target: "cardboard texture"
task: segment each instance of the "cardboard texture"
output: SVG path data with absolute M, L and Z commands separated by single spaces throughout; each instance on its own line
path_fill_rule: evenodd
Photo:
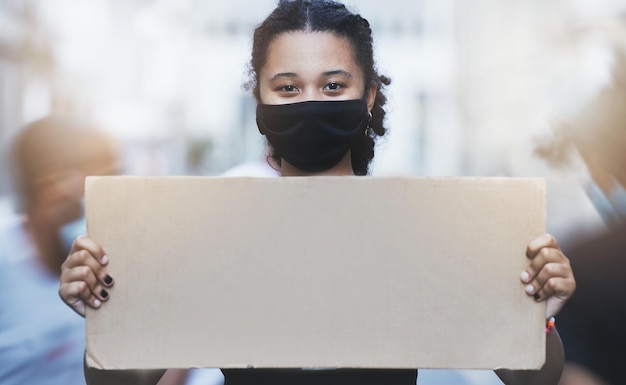
M 109 257 L 109 272 L 116 280 L 109 299 L 100 309 L 87 312 L 87 361 L 90 366 L 109 369 L 191 367 L 247 368 L 251 367 L 492 368 L 532 369 L 541 367 L 545 360 L 545 303 L 536 303 L 525 292 L 519 277 L 528 262 L 525 253 L 528 242 L 545 232 L 545 179 L 474 178 L 421 178 L 321 177 L 298 178 L 126 177 L 89 177 L 86 186 L 88 235 L 100 243 Z

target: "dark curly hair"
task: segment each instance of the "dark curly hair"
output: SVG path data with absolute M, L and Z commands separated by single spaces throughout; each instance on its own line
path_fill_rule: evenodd
M 374 61 L 372 32 L 369 22 L 359 15 L 351 12 L 343 4 L 329 0 L 280 0 L 273 12 L 255 29 L 250 66 L 250 75 L 251 79 L 245 87 L 252 90 L 256 99 L 260 101 L 260 96 L 258 84 L 258 75 L 261 69 L 266 63 L 269 46 L 276 37 L 282 33 L 294 31 L 330 32 L 338 36 L 345 37 L 350 43 L 357 62 L 364 74 L 364 82 L 366 89 L 371 85 L 375 85 L 377 89 L 375 103 L 371 112 L 372 116 L 364 135 L 357 139 L 351 148 L 351 158 L 353 171 L 357 175 L 368 175 L 369 165 L 374 156 L 374 150 L 376 139 L 384 135 L 387 130 L 384 125 L 386 112 L 383 108 L 387 100 L 382 88 L 390 84 L 390 79 L 385 76 L 378 74 Z M 279 165 L 281 156 L 273 150 L 271 156 Z

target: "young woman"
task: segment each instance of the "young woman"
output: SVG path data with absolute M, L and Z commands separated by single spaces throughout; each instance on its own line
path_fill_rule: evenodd
M 255 30 L 252 54 L 250 87 L 257 101 L 257 121 L 260 132 L 266 136 L 273 150 L 272 157 L 282 176 L 351 175 L 366 175 L 373 156 L 376 138 L 384 135 L 385 99 L 383 89 L 390 79 L 378 74 L 374 64 L 371 29 L 367 20 L 349 11 L 341 4 L 331 1 L 282 0 L 272 14 Z M 106 289 L 115 283 L 107 273 L 105 251 L 91 239 L 81 236 L 76 241 L 63 269 L 60 294 L 64 301 L 82 316 L 86 306 L 97 308 L 109 299 Z M 547 301 L 547 317 L 555 316 L 574 291 L 575 284 L 569 263 L 553 237 L 545 235 L 530 242 L 527 249 L 529 264 L 521 276 L 527 294 L 539 301 Z M 415 384 L 417 370 L 279 370 L 241 370 L 224 370 L 226 385 L 261 383 L 281 384 L 294 383 L 311 383 Z M 557 384 L 563 364 L 561 341 L 554 329 L 547 337 L 547 362 L 540 371 L 497 371 L 506 384 Z M 117 372 L 86 369 L 88 384 L 127 383 L 155 384 L 164 372 Z

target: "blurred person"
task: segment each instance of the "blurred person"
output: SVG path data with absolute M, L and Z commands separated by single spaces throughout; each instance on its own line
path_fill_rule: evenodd
M 117 145 L 111 138 L 76 120 L 54 116 L 49 116 L 26 126 L 17 135 L 11 147 L 12 173 L 20 215 L 2 220 L 0 226 L 0 383 L 4 385 L 35 385 L 39 384 L 60 385 L 85 384 L 82 366 L 84 346 L 84 320 L 69 311 L 60 299 L 57 291 L 61 267 L 75 237 L 86 232 L 83 217 L 83 184 L 85 175 L 103 175 L 116 173 L 118 169 Z
M 618 51 L 613 71 L 613 82 L 600 91 L 593 100 L 576 115 L 573 123 L 560 125 L 555 131 L 555 138 L 547 144 L 538 148 L 538 153 L 556 166 L 571 165 L 574 156 L 581 158 L 586 169 L 582 187 L 608 227 L 594 234 L 581 235 L 575 243 L 567 246 L 572 267 L 577 279 L 578 287 L 576 293 L 564 308 L 559 318 L 559 327 L 564 343 L 566 364 L 561 385 L 579 385 L 626 384 L 626 373 L 623 369 L 626 353 L 626 273 L 626 54 Z
M 255 30 L 252 51 L 250 88 L 257 101 L 257 126 L 271 146 L 272 158 L 282 177 L 346 176 L 367 175 L 377 139 L 385 135 L 385 87 L 391 81 L 377 72 L 374 62 L 372 31 L 367 20 L 334 1 L 281 0 L 273 11 Z M 519 279 L 520 289 L 537 301 L 546 301 L 546 318 L 554 317 L 575 291 L 575 282 L 567 259 L 552 236 L 545 234 L 529 242 L 526 252 L 529 262 Z M 67 304 L 84 317 L 86 307 L 97 309 L 114 299 L 105 291 L 116 283 L 109 275 L 104 251 L 98 243 L 87 237 L 78 237 L 64 265 L 59 292 Z M 302 370 L 298 369 L 242 369 L 238 370 L 222 370 L 226 385 L 314 383 L 337 384 L 369 384 L 414 385 L 417 378 L 417 369 L 380 370 L 373 369 Z M 561 341 L 555 327 L 547 328 L 546 363 L 540 370 L 524 371 L 497 370 L 497 375 L 507 384 L 556 385 L 560 376 L 563 362 Z M 114 371 L 85 368 L 88 384 L 130 383 L 155 384 L 165 371 Z

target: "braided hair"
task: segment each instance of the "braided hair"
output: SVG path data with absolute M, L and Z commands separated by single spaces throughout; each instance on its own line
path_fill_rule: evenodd
M 252 54 L 250 64 L 250 80 L 246 87 L 252 91 L 256 99 L 260 101 L 260 94 L 258 80 L 258 75 L 266 62 L 269 46 L 277 36 L 283 33 L 295 31 L 318 32 L 329 32 L 345 38 L 349 41 L 357 62 L 364 74 L 364 83 L 366 89 L 373 85 L 376 86 L 377 91 L 371 118 L 363 135 L 357 139 L 351 148 L 351 157 L 352 167 L 355 175 L 367 175 L 369 171 L 369 165 L 374 156 L 374 149 L 377 138 L 383 136 L 387 130 L 384 125 L 386 112 L 384 108 L 387 99 L 382 89 L 390 83 L 390 79 L 383 75 L 378 74 L 374 61 L 372 32 L 369 22 L 359 15 L 351 12 L 343 4 L 330 0 L 280 0 L 276 8 L 255 30 L 253 40 Z M 279 165 L 281 156 L 273 150 L 271 156 Z

